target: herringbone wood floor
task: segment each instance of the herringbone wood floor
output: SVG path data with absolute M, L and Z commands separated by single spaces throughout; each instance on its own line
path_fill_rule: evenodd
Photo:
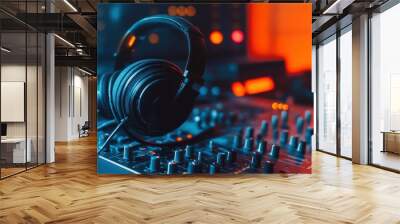
M 313 175 L 271 175 L 237 176 L 210 178 L 206 177 L 189 177 L 158 178 L 127 176 L 97 176 L 96 171 L 96 148 L 94 137 L 66 144 L 57 144 L 57 163 L 40 167 L 7 179 L 0 181 L 0 223 L 172 223 L 400 223 L 400 175 L 371 167 L 354 165 L 348 161 L 318 152 L 313 153 Z

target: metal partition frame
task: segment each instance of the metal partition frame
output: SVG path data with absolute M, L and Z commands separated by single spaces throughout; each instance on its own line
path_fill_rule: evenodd
M 340 37 L 345 33 L 351 31 L 351 16 L 349 16 L 344 18 L 345 21 L 341 23 L 340 27 L 338 24 L 333 25 L 337 32 L 333 32 L 330 29 L 330 35 L 327 35 L 327 33 L 324 33 L 324 38 L 318 40 L 316 47 L 316 90 L 317 88 L 316 95 L 316 104 L 315 102 L 317 112 L 316 117 L 317 120 L 319 119 L 319 115 L 318 111 L 319 107 L 319 81 L 320 83 L 319 76 L 319 55 L 318 50 L 320 43 L 324 42 L 330 38 L 334 35 L 336 35 L 334 40 L 336 41 L 336 153 L 332 153 L 325 150 L 319 148 L 319 128 L 318 122 L 316 122 L 316 150 L 322 152 L 335 156 L 337 156 L 348 160 L 352 160 L 351 158 L 341 155 L 341 130 L 340 107 L 340 78 L 341 74 L 340 59 Z
M 47 118 L 46 109 L 47 107 L 46 102 L 47 90 L 46 86 L 47 68 L 46 63 L 47 65 L 47 33 L 42 32 L 20 20 L 0 7 L 1 12 L 4 13 L 17 22 L 22 24 L 24 28 L 22 32 L 25 36 L 25 87 L 24 100 L 25 140 L 25 168 L 22 170 L 6 176 L 2 173 L 2 169 L 0 166 L 0 180 L 7 178 L 26 171 L 30 169 L 35 168 L 46 163 L 47 161 L 47 142 L 46 138 L 47 134 L 46 122 Z M 28 32 L 29 30 L 36 33 L 36 105 L 37 103 L 36 112 L 36 135 L 32 138 L 36 137 L 36 162 L 32 166 L 28 167 L 27 157 L 28 127 L 27 101 L 27 97 L 28 55 Z M 42 65 L 42 77 L 43 91 L 42 96 L 45 96 L 42 100 L 43 113 L 44 113 L 43 117 L 39 118 L 39 70 L 38 66 L 40 65 L 39 60 L 39 34 L 43 34 L 42 44 L 41 57 L 44 63 Z M 43 157 L 43 163 L 39 162 L 39 119 L 43 124 L 43 143 L 42 147 Z M 10 33 L 1 29 L 0 30 L 0 47 L 2 44 L 2 37 L 1 39 L 3 33 Z M 2 61 L 3 63 L 1 52 L 0 55 L 0 82 L 1 80 L 1 73 Z M 36 1 L 38 10 L 39 1 Z M 27 5 L 25 4 L 25 12 L 27 9 Z M 1 145 L 0 143 L 0 157 L 1 155 Z M 26 3 L 29 1 L 24 1 L 22 3 Z M 0 116 L 0 124 L 1 122 L 1 114 Z M 2 25 L 0 22 L 0 29 Z M 46 9 L 47 12 L 47 6 Z M 1 91 L 0 92 L 1 97 Z

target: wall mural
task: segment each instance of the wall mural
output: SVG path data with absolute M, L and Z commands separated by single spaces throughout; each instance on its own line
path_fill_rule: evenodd
M 311 4 L 98 4 L 98 91 L 97 95 L 98 109 L 98 174 L 181 175 L 200 175 L 263 173 L 311 173 L 311 148 L 313 132 L 313 96 L 311 89 Z

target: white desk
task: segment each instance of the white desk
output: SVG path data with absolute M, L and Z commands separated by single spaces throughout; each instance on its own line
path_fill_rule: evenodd
M 12 163 L 20 163 L 31 162 L 31 148 L 32 142 L 30 138 L 27 138 L 27 143 L 26 152 L 25 149 L 25 138 L 4 138 L 6 139 L 1 139 L 2 149 L 2 151 L 10 150 L 9 146 L 10 147 L 12 147 Z M 3 147 L 7 147 L 4 150 Z

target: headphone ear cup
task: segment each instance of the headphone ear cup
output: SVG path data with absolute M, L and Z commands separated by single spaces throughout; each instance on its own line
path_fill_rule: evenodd
M 184 97 L 180 97 L 180 100 L 176 100 L 178 91 L 183 83 L 183 74 L 177 65 L 165 60 L 143 60 L 135 66 L 121 73 L 120 75 L 130 76 L 130 79 L 125 79 L 127 82 L 123 85 L 124 88 L 118 87 L 119 96 L 117 105 L 119 105 L 120 109 L 119 113 L 129 118 L 125 128 L 128 133 L 145 135 L 150 136 L 159 136 L 167 133 L 179 127 L 187 118 L 192 110 L 195 97 L 192 97 L 190 94 Z
M 136 77 L 140 75 L 140 67 L 144 64 L 149 63 L 150 60 L 140 60 L 126 67 L 122 70 L 114 73 L 109 79 L 110 84 L 108 88 L 107 92 L 109 96 L 109 100 L 108 104 L 113 115 L 115 119 L 119 121 L 128 116 L 123 110 L 123 101 L 121 98 L 125 91 L 132 88 L 132 84 L 137 83 L 138 78 Z
M 110 77 L 114 74 L 112 73 L 104 73 L 98 77 L 97 86 L 97 112 L 102 116 L 106 118 L 109 118 L 113 116 L 109 103 L 109 97 L 108 90 L 110 82 Z
M 145 135 L 154 136 L 159 136 L 167 133 L 175 129 L 180 126 L 190 113 L 191 108 L 183 110 L 185 111 L 189 110 L 189 113 L 182 114 L 182 109 L 187 107 L 187 105 L 178 105 L 175 100 L 178 91 L 183 81 L 183 75 L 178 66 L 168 61 L 160 60 L 144 64 L 140 67 L 141 71 L 138 76 L 136 87 L 129 95 L 134 97 L 129 105 L 127 100 L 125 107 L 127 110 L 130 106 L 134 111 L 135 115 L 129 120 L 136 124 L 135 126 Z
M 177 95 L 182 88 L 183 80 L 183 75 L 178 66 L 166 60 L 150 59 L 144 59 L 136 62 L 128 66 L 121 71 L 113 73 L 108 79 L 110 83 L 107 91 L 109 96 L 108 103 L 111 113 L 117 121 L 127 118 L 128 120 L 124 127 L 126 132 L 132 136 L 142 135 L 153 136 L 159 136 L 167 133 L 179 127 L 187 118 L 190 114 L 197 94 L 192 94 L 192 89 L 186 86 L 182 94 Z

